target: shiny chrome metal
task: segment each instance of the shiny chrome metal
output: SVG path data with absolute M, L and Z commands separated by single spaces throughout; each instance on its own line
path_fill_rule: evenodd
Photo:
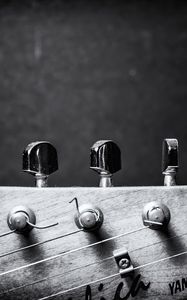
M 35 174 L 35 186 L 39 188 L 46 187 L 48 186 L 48 181 L 47 183 L 48 179 L 48 176 L 37 174 Z
M 126 248 L 122 248 L 124 249 L 120 249 L 113 251 L 113 255 L 117 264 L 119 271 L 120 275 L 123 276 L 128 274 L 132 272 L 133 272 L 134 268 L 130 257 L 128 252 Z
M 113 186 L 112 179 L 112 174 L 120 170 L 121 168 L 121 153 L 119 148 L 116 143 L 110 140 L 100 140 L 93 144 L 91 148 L 90 157 L 90 168 L 96 171 L 100 176 L 100 181 L 99 186 L 102 187 L 109 187 Z
M 40 229 L 45 229 L 50 228 L 59 224 L 58 222 L 43 226 L 40 226 L 33 224 L 27 220 L 27 224 L 33 228 Z
M 112 187 L 113 185 L 112 178 L 112 174 L 105 172 L 101 172 L 100 174 L 100 178 L 99 187 Z
M 179 167 L 178 158 L 178 140 L 176 139 L 164 139 L 163 143 L 162 158 L 162 173 L 164 176 L 164 185 L 167 186 L 172 186 L 176 185 L 176 175 Z
M 102 211 L 101 212 L 100 208 L 96 207 L 91 204 L 84 204 L 79 207 L 78 201 L 76 197 L 75 197 L 68 203 L 72 203 L 74 200 L 76 204 L 76 212 L 74 216 L 74 219 L 75 223 L 79 229 L 83 229 L 85 231 L 95 231 L 99 229 L 102 226 L 104 218 Z
M 33 211 L 33 210 L 26 206 L 21 205 L 15 207 L 8 213 L 7 220 L 8 225 L 10 229 L 10 230 L 14 230 L 18 233 L 27 233 L 32 230 L 33 227 L 28 224 L 27 221 L 32 222 L 30 223 L 35 224 L 36 222 L 36 217 L 34 212 Z
M 47 185 L 47 180 L 49 175 L 57 170 L 58 170 L 58 165 L 57 152 L 53 145 L 50 143 L 46 141 L 38 141 L 28 145 L 24 150 L 23 153 L 23 171 L 35 176 L 35 181 L 36 187 L 46 187 Z
M 162 229 L 167 227 L 171 217 L 169 208 L 164 204 L 160 202 L 157 202 L 153 201 L 146 204 L 143 209 L 142 215 L 142 219 L 145 226 L 149 226 L 149 228 L 154 229 Z
M 52 227 L 58 225 L 57 221 L 56 223 L 55 223 L 43 226 L 34 225 L 36 224 L 36 218 L 35 214 L 31 208 L 24 206 L 16 206 L 10 211 L 7 217 L 7 221 L 8 225 L 11 230 L 11 234 L 13 230 L 13 232 L 22 233 L 27 233 L 33 229 L 34 228 L 40 229 L 44 229 Z

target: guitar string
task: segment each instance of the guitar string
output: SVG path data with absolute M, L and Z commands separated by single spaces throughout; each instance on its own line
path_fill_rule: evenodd
M 27 250 L 34 247 L 50 242 L 51 242 L 58 239 L 69 236 L 70 235 L 71 235 L 84 231 L 84 229 L 79 229 L 79 230 L 71 232 L 51 238 L 51 239 L 46 240 L 30 245 L 13 250 L 2 254 L 0 254 L 0 258 L 2 258 L 12 254 L 17 253 L 21 251 Z M 8 232 L 0 236 L 0 237 L 6 235 L 11 234 L 17 231 L 15 230 Z M 130 231 L 129 235 L 131 233 Z M 148 225 L 147 227 L 149 227 Z
M 15 233 L 16 230 L 9 230 L 9 231 L 2 234 L 0 234 L 0 238 L 11 234 L 14 233 Z
M 12 292 L 14 292 L 19 289 L 23 288 L 39 283 L 43 282 L 52 278 L 55 278 L 64 276 L 64 274 L 71 273 L 69 272 L 75 271 L 78 269 L 80 269 L 80 265 L 79 267 L 75 268 L 70 271 L 62 273 L 55 275 L 57 274 L 50 276 L 46 277 L 39 280 L 34 281 L 30 283 L 25 284 L 11 289 L 5 291 L 1 293 L 0 294 L 1 295 Z M 129 253 L 137 251 L 153 246 L 164 243 L 165 242 L 172 239 L 178 238 L 182 236 L 187 235 L 187 233 L 184 233 L 184 234 L 172 236 L 172 237 L 165 239 L 162 241 L 157 242 L 141 247 L 135 249 L 129 250 Z M 114 256 L 110 256 L 112 257 L 108 257 L 83 266 L 83 268 L 85 268 L 95 264 L 105 262 L 103 261 L 111 260 L 111 258 L 114 262 Z
M 28 287 L 32 285 L 40 283 L 45 281 L 49 279 L 61 277 L 65 275 L 66 274 L 70 273 L 70 271 L 68 271 L 66 272 L 57 274 L 45 277 L 39 280 L 34 281 L 30 283 L 25 284 L 11 289 L 3 291 L 4 292 L 0 293 L 0 296 L 4 294 L 14 292 L 19 289 L 24 289 L 22 288 Z M 82 267 L 85 267 L 83 268 L 88 267 L 94 265 L 98 263 L 100 263 L 114 258 L 113 257 L 112 255 L 111 257 L 107 257 L 107 258 L 90 263 Z M 80 265 L 79 267 L 77 267 L 71 270 L 71 271 L 75 271 L 80 269 Z
M 14 250 L 1 254 L 0 253 L 0 258 L 2 258 L 15 253 L 29 249 L 46 243 L 54 241 L 58 239 L 59 239 L 75 234 L 83 231 L 83 229 L 78 229 L 80 230 L 70 232 L 62 235 L 56 236 L 58 237 L 54 237 L 50 239 L 46 240 L 33 244 L 20 248 Z
M 39 300 L 45 300 L 56 297 L 57 296 L 62 295 L 66 293 L 71 292 L 80 288 L 85 287 L 88 285 L 92 285 L 97 283 L 101 281 L 103 281 L 116 277 L 120 275 L 120 273 L 115 273 L 113 274 L 108 276 L 92 281 L 85 284 L 84 284 L 74 287 L 73 288 L 62 291 L 40 298 L 36 299 Z M 157 260 L 135 267 L 133 270 L 136 270 L 147 267 L 151 265 L 165 261 L 171 259 L 187 254 L 187 251 L 185 251 L 174 255 Z
M 121 237 L 127 235 L 141 231 L 149 228 L 149 226 L 140 227 L 139 229 L 138 229 L 120 234 L 113 237 L 108 238 L 88 245 L 77 248 L 64 252 L 62 252 L 56 255 L 48 257 L 44 259 L 28 264 L 10 270 L 0 273 L 0 277 L 17 271 L 31 267 L 51 260 L 56 259 L 63 256 L 76 252 L 82 250 L 110 241 Z

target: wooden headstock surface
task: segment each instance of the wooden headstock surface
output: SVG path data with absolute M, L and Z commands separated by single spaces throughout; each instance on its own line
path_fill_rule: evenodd
M 36 224 L 43 225 L 58 222 L 58 225 L 42 230 L 34 228 L 27 234 L 14 233 L 0 238 L 0 299 L 30 299 L 99 300 L 150 299 L 154 300 L 187 299 L 187 223 L 186 219 L 187 213 L 187 186 L 174 186 L 172 187 L 121 187 L 99 188 L 44 188 L 0 187 L 0 205 L 1 233 L 9 231 L 6 219 L 9 211 L 17 205 L 25 205 L 33 209 L 36 215 Z M 75 206 L 68 202 L 76 196 L 80 204 L 91 203 L 98 206 L 104 214 L 104 223 L 97 232 L 89 232 L 81 231 L 65 236 L 64 235 L 78 230 L 74 222 Z M 165 230 L 153 230 L 143 225 L 142 218 L 142 212 L 144 205 L 152 201 L 160 201 L 168 206 L 172 217 L 168 226 Z M 134 272 L 129 272 L 122 279 L 112 251 L 126 248 L 134 268 Z

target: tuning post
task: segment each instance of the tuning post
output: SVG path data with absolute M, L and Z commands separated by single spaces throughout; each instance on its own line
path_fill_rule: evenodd
M 41 226 L 36 225 L 36 218 L 35 214 L 31 208 L 24 206 L 16 206 L 8 213 L 7 220 L 8 225 L 11 231 L 19 233 L 27 233 L 33 229 L 33 228 L 40 229 L 44 229 L 52 227 L 58 225 L 58 223 L 57 222 L 49 225 Z
M 161 229 L 167 227 L 168 224 L 170 220 L 170 211 L 168 207 L 164 204 L 159 202 L 154 201 L 145 205 L 142 215 L 143 222 L 145 226 L 149 226 L 152 229 Z
M 164 139 L 163 143 L 162 154 L 162 173 L 164 176 L 164 185 L 167 186 L 172 186 L 176 185 L 176 176 L 178 169 L 179 166 L 178 161 L 178 140 L 176 139 Z
M 100 140 L 93 144 L 91 148 L 90 157 L 90 168 L 99 173 L 100 177 L 100 181 L 99 186 L 102 187 L 109 187 L 113 186 L 112 179 L 112 174 L 120 170 L 121 168 L 121 153 L 119 148 L 116 143 L 110 140 Z
M 74 201 L 76 205 L 76 213 L 74 217 L 75 222 L 78 228 L 83 230 L 86 231 L 95 231 L 99 229 L 103 223 L 104 218 L 103 215 L 102 210 L 101 212 L 100 208 L 96 207 L 91 204 L 84 204 L 79 207 L 78 200 L 75 196 L 69 203 L 71 203 Z
M 23 171 L 35 176 L 35 183 L 36 187 L 45 187 L 47 186 L 47 182 L 49 175 L 57 170 L 58 170 L 58 165 L 57 152 L 56 150 L 52 144 L 46 141 L 38 141 L 36 142 L 31 143 L 24 149 L 23 154 Z

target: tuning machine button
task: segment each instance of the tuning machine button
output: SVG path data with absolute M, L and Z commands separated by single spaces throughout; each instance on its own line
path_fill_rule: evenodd
M 8 225 L 11 231 L 13 231 L 19 233 L 27 233 L 33 229 L 34 228 L 41 229 L 45 229 L 54 226 L 58 225 L 58 223 L 51 224 L 46 226 L 41 226 L 35 225 L 36 223 L 36 218 L 35 214 L 32 209 L 28 208 L 30 207 L 20 205 L 15 207 L 8 213 L 7 220 Z
M 178 160 L 178 140 L 176 139 L 164 139 L 163 143 L 162 154 L 162 173 L 164 176 L 164 185 L 167 186 L 172 186 L 176 185 L 176 174 L 178 170 L 179 165 Z
M 142 216 L 143 222 L 145 226 L 149 226 L 152 229 L 161 229 L 166 228 L 170 220 L 170 211 L 168 207 L 164 204 L 159 202 L 151 202 L 147 204 L 146 204 L 143 210 Z
M 99 173 L 100 177 L 100 182 L 99 186 L 102 187 L 109 187 L 113 186 L 112 183 L 112 174 L 120 170 L 121 168 L 121 153 L 119 148 L 116 143 L 110 140 L 100 140 L 102 141 L 98 141 L 91 147 L 90 158 L 90 168 L 94 170 Z
M 70 202 L 70 203 L 74 201 L 75 201 L 76 205 L 76 209 L 77 211 L 74 217 L 75 222 L 78 228 L 82 229 L 85 231 L 95 231 L 99 229 L 103 223 L 104 218 L 103 215 L 102 210 L 101 212 L 100 208 L 96 207 L 91 204 L 84 204 L 79 207 L 77 198 L 73 198 Z
M 47 180 L 49 175 L 57 170 L 58 170 L 58 165 L 57 152 L 53 145 L 50 143 L 46 141 L 40 141 L 31 143 L 24 149 L 23 154 L 23 171 L 35 176 L 36 186 L 39 187 L 46 187 L 47 185 Z

